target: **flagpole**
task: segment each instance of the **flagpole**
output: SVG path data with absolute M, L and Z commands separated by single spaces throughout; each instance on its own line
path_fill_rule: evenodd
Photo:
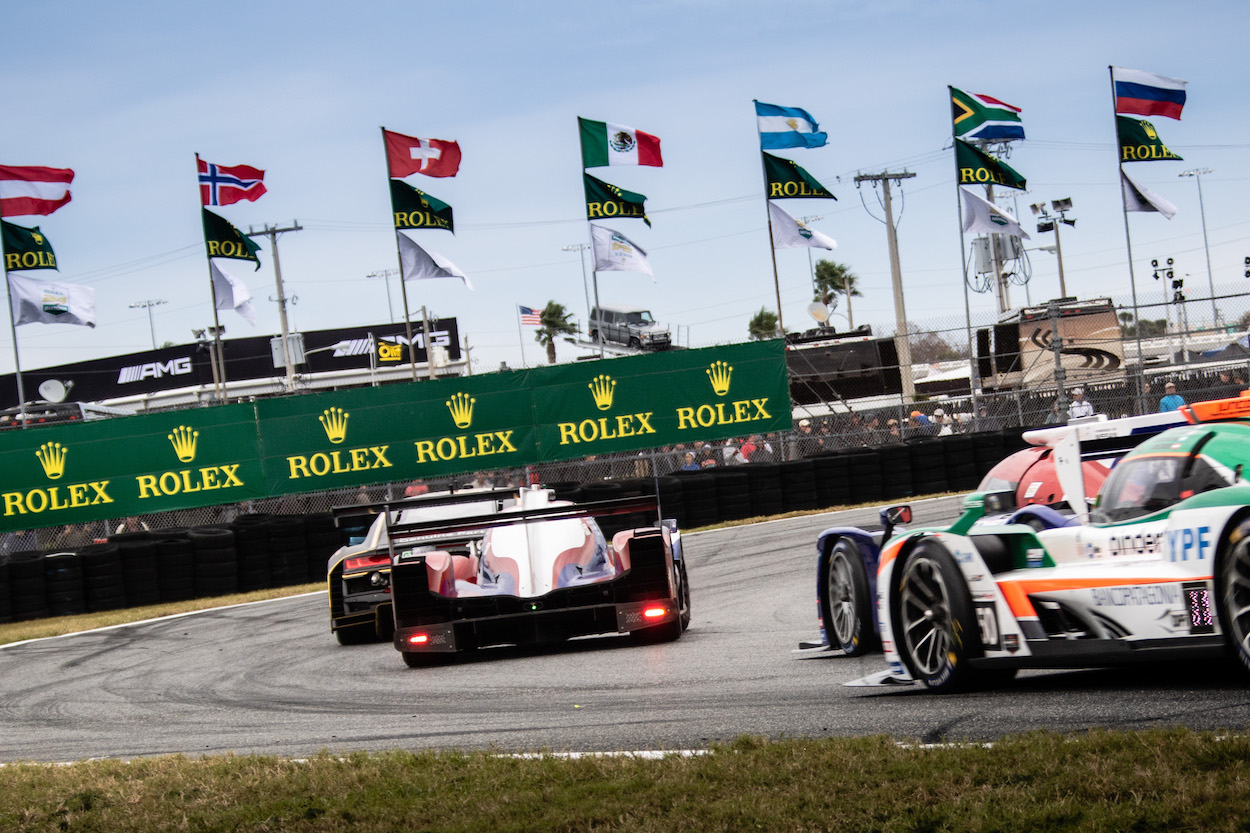
M 207 260 L 210 272 L 210 284 L 213 312 L 213 343 L 211 347 L 213 360 L 212 365 L 215 369 L 214 378 L 215 393 L 219 402 L 224 403 L 226 390 L 226 377 L 224 363 L 224 353 L 221 347 L 221 328 L 217 306 L 218 302 L 211 258 Z
M 601 321 L 602 319 L 602 310 L 600 305 L 597 276 L 598 272 L 597 268 L 592 268 L 592 274 L 594 301 L 594 308 L 600 311 Z M 596 328 L 596 339 L 599 349 L 599 358 L 604 358 L 605 354 L 603 330 L 601 325 Z M 592 267 L 597 267 L 597 257 L 594 247 L 594 238 L 592 228 L 593 224 L 588 221 L 588 234 L 590 238 L 590 246 L 592 253 Z
M 778 325 L 779 334 L 784 338 L 785 331 L 782 310 L 778 271 L 773 233 L 773 226 L 771 220 L 771 213 L 768 209 L 769 205 L 767 171 L 764 164 L 764 154 L 761 148 L 761 170 L 764 187 L 765 202 L 770 249 L 777 305 Z
M 405 324 L 405 332 L 409 348 L 411 373 L 412 381 L 417 381 L 416 358 L 406 287 L 406 280 L 403 270 L 402 253 L 397 237 L 396 242 L 397 258 L 401 280 L 401 292 L 403 301 Z M 386 132 L 385 127 L 380 127 L 382 135 L 384 148 L 384 156 L 387 160 L 388 183 L 390 178 L 389 156 L 386 146 Z M 429 354 L 428 343 L 426 347 L 428 362 Z M 396 228 L 396 236 L 400 233 Z
M 960 240 L 963 291 L 965 306 L 966 336 L 969 348 L 970 384 L 970 395 L 972 402 L 973 426 L 979 413 L 978 398 L 978 390 L 980 383 L 977 358 L 972 333 L 970 310 L 970 299 L 968 283 L 968 267 L 963 217 L 962 192 L 959 179 L 959 164 L 957 154 L 954 159 L 955 163 L 958 223 Z M 955 128 L 952 120 L 952 150 L 956 151 L 955 140 Z M 953 98 L 953 87 L 948 84 L 948 97 Z
M 12 309 L 11 287 L 8 278 L 8 272 L 7 267 L 4 271 L 5 276 L 6 296 L 11 331 L 13 342 L 16 387 L 19 400 L 19 418 L 23 429 L 27 427 L 24 392 L 21 372 L 15 320 Z M 2 235 L 0 235 L 0 263 L 6 262 Z
M 1121 201 L 1125 232 L 1134 320 L 1135 337 L 1138 361 L 1138 371 L 1144 380 L 1144 363 L 1142 355 L 1141 336 L 1141 324 L 1136 290 L 1130 230 L 1127 207 L 1124 197 L 1124 186 L 1118 138 L 1114 143 L 1117 160 L 1118 185 L 1121 192 Z M 1113 68 L 1110 64 L 1108 68 L 1113 105 L 1113 125 L 1115 121 L 1116 99 Z
M 519 310 L 519 306 L 517 306 L 516 312 L 518 327 L 518 337 L 521 349 L 522 367 L 527 367 L 527 362 L 525 356 L 523 332 L 522 328 L 521 315 Z

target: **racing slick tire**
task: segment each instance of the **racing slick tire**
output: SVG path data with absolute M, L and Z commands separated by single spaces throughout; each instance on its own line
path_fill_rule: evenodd
M 892 607 L 893 630 L 897 649 L 912 676 L 937 694 L 964 691 L 999 678 L 979 676 L 969 661 L 982 653 L 979 632 L 968 589 L 957 564 L 944 546 L 934 539 L 920 541 L 900 567 L 895 582 L 896 603 Z
M 1228 647 L 1244 669 L 1250 670 L 1250 523 L 1243 522 L 1231 532 L 1217 576 L 1218 584 L 1216 589 L 1218 601 L 1217 607 L 1221 628 L 1227 636 Z
M 678 562 L 675 566 L 677 582 L 678 616 L 670 622 L 629 632 L 630 639 L 636 644 L 650 645 L 678 640 L 690 624 L 690 598 L 684 562 Z
M 691 605 L 687 574 L 684 560 L 677 565 L 679 609 L 680 613 L 679 620 L 682 633 L 687 630 L 691 621 Z
M 825 555 L 824 578 L 820 590 L 821 615 L 830 645 L 839 648 L 845 656 L 861 656 L 875 649 L 879 644 L 873 616 L 873 601 L 870 595 L 867 574 L 859 546 L 852 539 L 840 538 Z

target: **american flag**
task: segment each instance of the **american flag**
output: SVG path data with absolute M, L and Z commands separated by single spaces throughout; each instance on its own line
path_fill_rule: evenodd
M 541 326 L 540 311 L 524 306 L 519 306 L 520 319 L 521 325 Z

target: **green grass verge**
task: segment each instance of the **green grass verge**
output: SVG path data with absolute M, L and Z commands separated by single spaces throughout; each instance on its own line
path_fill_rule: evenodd
M 906 747 L 886 738 L 763 741 L 745 738 L 700 757 L 533 759 L 443 753 L 323 754 L 303 763 L 266 757 L 154 758 L 130 762 L 96 761 L 69 766 L 21 765 L 0 768 L 0 829 L 7 831 L 464 831 L 468 833 L 523 831 L 1014 831 L 1245 830 L 1250 816 L 1250 739 L 1178 731 L 1098 732 L 1076 736 L 1042 733 L 1006 739 L 989 748 L 976 745 L 939 748 Z

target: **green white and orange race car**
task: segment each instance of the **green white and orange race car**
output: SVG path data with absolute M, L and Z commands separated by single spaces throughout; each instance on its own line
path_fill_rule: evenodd
M 1122 457 L 1103 484 L 1088 516 L 1047 530 L 1013 522 L 1014 492 L 974 492 L 964 500 L 965 514 L 949 527 L 901 531 L 881 547 L 876 586 L 877 609 L 888 670 L 849 685 L 919 683 L 942 693 L 1006 681 L 1022 668 L 1086 667 L 1231 653 L 1250 669 L 1250 480 L 1250 396 L 1188 405 L 1184 410 L 1188 424 L 1159 433 Z M 1075 433 L 1055 450 L 1066 493 L 1082 497 L 1080 455 Z

